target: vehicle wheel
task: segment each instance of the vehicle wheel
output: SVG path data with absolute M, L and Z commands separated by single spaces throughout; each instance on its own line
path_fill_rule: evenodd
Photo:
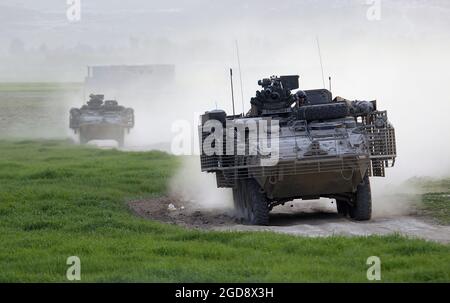
M 235 214 L 238 219 L 242 220 L 246 217 L 245 214 L 243 195 L 242 191 L 243 189 L 242 183 L 239 179 L 236 186 L 233 189 L 233 200 L 234 204 Z
M 366 175 L 363 180 L 358 186 L 355 195 L 354 202 L 353 200 L 354 205 L 350 206 L 349 211 L 350 217 L 355 220 L 360 221 L 365 221 L 371 219 L 372 206 L 371 193 L 370 183 L 368 175 Z
M 118 147 L 121 148 L 124 146 L 124 135 L 122 134 L 123 135 L 119 135 L 119 136 L 116 140 L 118 144 Z
M 342 200 L 336 200 L 337 211 L 339 215 L 346 217 L 348 214 L 349 210 L 349 206 L 347 202 Z
M 244 182 L 246 185 L 246 191 L 245 189 L 246 197 L 246 203 L 247 223 L 254 225 L 269 225 L 269 208 L 267 198 L 261 187 L 259 185 L 255 179 L 249 179 Z
M 124 146 L 124 138 L 125 136 L 124 129 L 119 128 L 118 130 L 117 128 L 116 135 L 116 140 L 118 144 L 118 147 L 121 148 Z
M 84 133 L 80 131 L 79 136 L 79 138 L 80 144 L 84 145 L 88 143 L 89 142 L 89 138 Z

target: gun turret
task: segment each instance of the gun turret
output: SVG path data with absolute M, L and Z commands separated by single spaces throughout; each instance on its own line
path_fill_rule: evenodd
M 256 96 L 251 99 L 252 108 L 254 108 L 253 113 L 255 115 L 270 115 L 287 113 L 291 111 L 291 105 L 296 101 L 295 96 L 291 94 L 291 90 L 298 88 L 299 86 L 298 82 L 299 76 L 295 75 L 291 76 L 284 76 L 278 77 L 274 76 L 267 78 L 258 81 L 258 85 L 262 86 L 262 90 L 256 92 Z
M 105 95 L 98 95 L 90 94 L 89 98 L 91 98 L 87 102 L 88 107 L 94 108 L 98 108 L 99 107 L 103 104 L 104 96 Z

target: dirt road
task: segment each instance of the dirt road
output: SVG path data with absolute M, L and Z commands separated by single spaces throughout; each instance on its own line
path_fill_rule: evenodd
M 445 243 L 450 243 L 450 226 L 444 226 L 436 225 L 423 218 L 415 216 L 377 216 L 368 222 L 354 222 L 339 216 L 336 212 L 335 205 L 329 201 L 298 202 L 275 208 L 270 217 L 270 226 L 251 226 L 241 224 L 234 219 L 232 209 L 220 209 L 208 210 L 195 206 L 195 202 L 189 202 L 168 198 L 161 198 L 150 200 L 129 202 L 130 207 L 137 215 L 147 218 L 180 225 L 181 226 L 224 231 L 270 231 L 303 236 L 320 237 L 335 235 L 355 236 L 374 235 L 384 235 L 397 233 L 411 237 L 415 237 Z

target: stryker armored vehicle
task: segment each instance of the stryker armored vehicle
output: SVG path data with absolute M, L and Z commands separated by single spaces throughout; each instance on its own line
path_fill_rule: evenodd
M 133 109 L 118 105 L 118 102 L 114 100 L 108 100 L 104 101 L 104 95 L 95 95 L 91 94 L 88 102 L 80 108 L 72 108 L 70 111 L 70 128 L 74 130 L 74 132 L 79 134 L 80 144 L 85 144 L 92 140 L 115 140 L 121 148 L 124 144 L 125 131 L 129 132 L 134 126 L 134 113 Z
M 201 116 L 199 129 L 202 171 L 216 174 L 217 186 L 221 188 L 232 188 L 235 208 L 240 219 L 248 224 L 261 225 L 269 225 L 269 212 L 276 206 L 296 199 L 309 200 L 318 199 L 322 197 L 336 200 L 337 213 L 357 221 L 370 220 L 372 208 L 371 191 L 369 177 L 385 177 L 385 168 L 394 166 L 396 155 L 395 130 L 388 120 L 386 111 L 378 110 L 376 101 L 351 101 L 338 97 L 334 98 L 329 90 L 323 89 L 291 91 L 299 88 L 299 75 L 266 78 L 257 82 L 262 87 L 251 100 L 251 108 L 248 113 L 239 115 L 227 115 L 223 110 L 215 110 L 207 112 Z

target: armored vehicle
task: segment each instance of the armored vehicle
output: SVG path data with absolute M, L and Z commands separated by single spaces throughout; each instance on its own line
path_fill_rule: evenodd
M 124 143 L 125 129 L 128 133 L 134 126 L 134 113 L 133 109 L 118 105 L 118 102 L 114 100 L 108 100 L 104 101 L 104 95 L 95 95 L 91 94 L 88 102 L 80 108 L 72 108 L 70 111 L 70 128 L 73 129 L 76 134 L 79 133 L 80 143 L 85 144 L 91 140 L 106 140 L 108 139 L 117 141 L 118 145 L 122 147 Z
M 385 168 L 394 166 L 396 155 L 395 130 L 388 120 L 386 111 L 378 110 L 376 101 L 350 101 L 339 97 L 333 98 L 331 91 L 324 89 L 291 91 L 299 88 L 299 75 L 266 78 L 257 83 L 262 87 L 251 100 L 251 108 L 248 113 L 239 115 L 228 115 L 222 110 L 209 111 L 201 116 L 199 129 L 202 171 L 216 174 L 217 186 L 223 188 L 232 188 L 235 208 L 239 217 L 248 224 L 269 225 L 269 212 L 276 206 L 297 199 L 310 200 L 323 198 L 335 199 L 338 213 L 357 221 L 370 220 L 372 208 L 371 191 L 369 177 L 385 177 Z

